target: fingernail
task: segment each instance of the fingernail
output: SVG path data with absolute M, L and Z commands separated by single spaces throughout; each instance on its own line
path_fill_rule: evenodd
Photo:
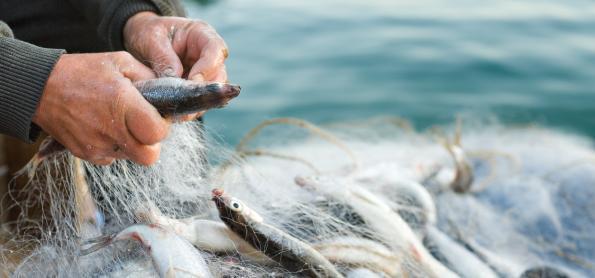
M 159 77 L 177 77 L 173 68 L 169 67 L 166 68 L 160 72 Z

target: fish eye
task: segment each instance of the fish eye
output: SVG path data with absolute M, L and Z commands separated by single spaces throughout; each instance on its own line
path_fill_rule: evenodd
M 232 210 L 237 211 L 241 211 L 243 207 L 241 202 L 238 200 L 234 198 L 233 197 L 230 201 L 229 206 Z

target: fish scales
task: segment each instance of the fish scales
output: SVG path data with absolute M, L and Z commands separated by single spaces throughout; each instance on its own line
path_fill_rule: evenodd
M 310 277 L 343 277 L 327 259 L 321 254 L 305 243 L 284 232 L 279 229 L 265 223 L 261 217 L 238 200 L 234 198 L 223 195 L 223 191 L 216 188 L 213 192 L 213 199 L 218 209 L 221 220 L 234 232 L 256 248 L 287 269 L 291 271 L 306 275 Z
M 167 77 L 136 82 L 134 85 L 148 102 L 152 104 L 163 116 L 174 116 L 190 114 L 215 108 L 220 108 L 224 106 L 233 98 L 237 97 L 241 90 L 240 86 L 224 83 L 216 83 L 202 84 L 178 78 Z
M 215 108 L 220 108 L 224 106 L 232 99 L 239 95 L 241 87 L 238 85 L 223 83 L 213 83 L 203 84 L 179 78 L 171 77 L 166 77 L 162 78 L 152 79 L 135 82 L 134 85 L 148 102 L 155 107 L 160 114 L 164 117 L 179 116 L 187 115 Z M 24 169 L 28 171 L 30 176 L 33 174 L 36 168 L 46 157 L 64 152 L 66 148 L 52 137 L 45 138 L 36 154 Z
M 80 255 L 87 255 L 107 246 L 116 241 L 131 240 L 138 241 L 151 258 L 155 269 L 161 278 L 178 277 L 189 277 L 212 278 L 212 275 L 205 260 L 197 249 L 184 239 L 178 236 L 175 233 L 157 225 L 149 225 L 137 224 L 128 227 L 117 233 L 87 240 L 85 243 L 91 244 L 87 248 L 81 249 Z

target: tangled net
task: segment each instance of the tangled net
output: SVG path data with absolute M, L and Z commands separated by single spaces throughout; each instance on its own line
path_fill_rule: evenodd
M 348 277 L 416 277 L 439 276 L 416 258 L 416 252 L 400 246 L 385 228 L 354 203 L 345 203 L 350 197 L 346 192 L 367 192 L 378 207 L 387 207 L 398 215 L 435 261 L 457 277 L 519 277 L 531 269 L 544 271 L 551 268 L 572 277 L 595 276 L 595 171 L 595 153 L 591 140 L 540 128 L 508 128 L 495 124 L 466 128 L 459 140 L 473 168 L 474 178 L 469 192 L 456 193 L 448 185 L 455 175 L 456 168 L 448 151 L 440 143 L 447 132 L 416 132 L 406 121 L 395 118 L 377 118 L 366 121 L 335 124 L 322 128 L 298 119 L 272 119 L 258 126 L 248 133 L 234 150 L 221 145 L 204 133 L 205 128 L 197 123 L 177 124 L 163 145 L 161 158 L 154 166 L 146 167 L 120 160 L 109 166 L 95 166 L 66 154 L 49 157 L 38 168 L 24 189 L 6 196 L 1 201 L 15 204 L 10 209 L 19 212 L 19 220 L 3 225 L 0 265 L 7 275 L 18 277 L 144 277 L 157 275 L 148 253 L 135 242 L 116 243 L 84 256 L 80 256 L 81 244 L 87 239 L 118 232 L 136 223 L 153 222 L 139 211 L 155 210 L 162 219 L 193 219 L 220 222 L 218 213 L 211 199 L 211 189 L 221 188 L 238 198 L 255 211 L 270 225 L 311 246 L 323 255 Z M 249 256 L 235 250 L 215 251 L 197 246 L 214 277 L 301 276 L 273 263 L 265 256 Z M 209 226 L 199 226 L 196 233 L 208 233 Z M 316 191 L 305 188 L 313 181 L 320 187 Z

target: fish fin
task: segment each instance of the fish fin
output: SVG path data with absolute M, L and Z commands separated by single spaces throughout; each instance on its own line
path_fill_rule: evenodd
M 103 235 L 96 237 L 87 239 L 81 242 L 81 245 L 85 245 L 97 243 L 102 242 L 106 240 L 110 240 L 115 236 L 111 235 Z
M 90 254 L 99 250 L 107 246 L 111 243 L 111 240 L 107 240 L 105 241 L 94 244 L 87 248 L 80 249 L 78 254 L 80 255 L 78 256 L 84 256 Z
M 86 248 L 81 248 L 79 251 L 79 256 L 82 256 L 87 255 L 107 246 L 111 243 L 115 235 L 113 234 L 111 235 L 106 235 L 88 239 L 82 242 L 81 245 L 82 246 L 91 244 L 92 245 Z

